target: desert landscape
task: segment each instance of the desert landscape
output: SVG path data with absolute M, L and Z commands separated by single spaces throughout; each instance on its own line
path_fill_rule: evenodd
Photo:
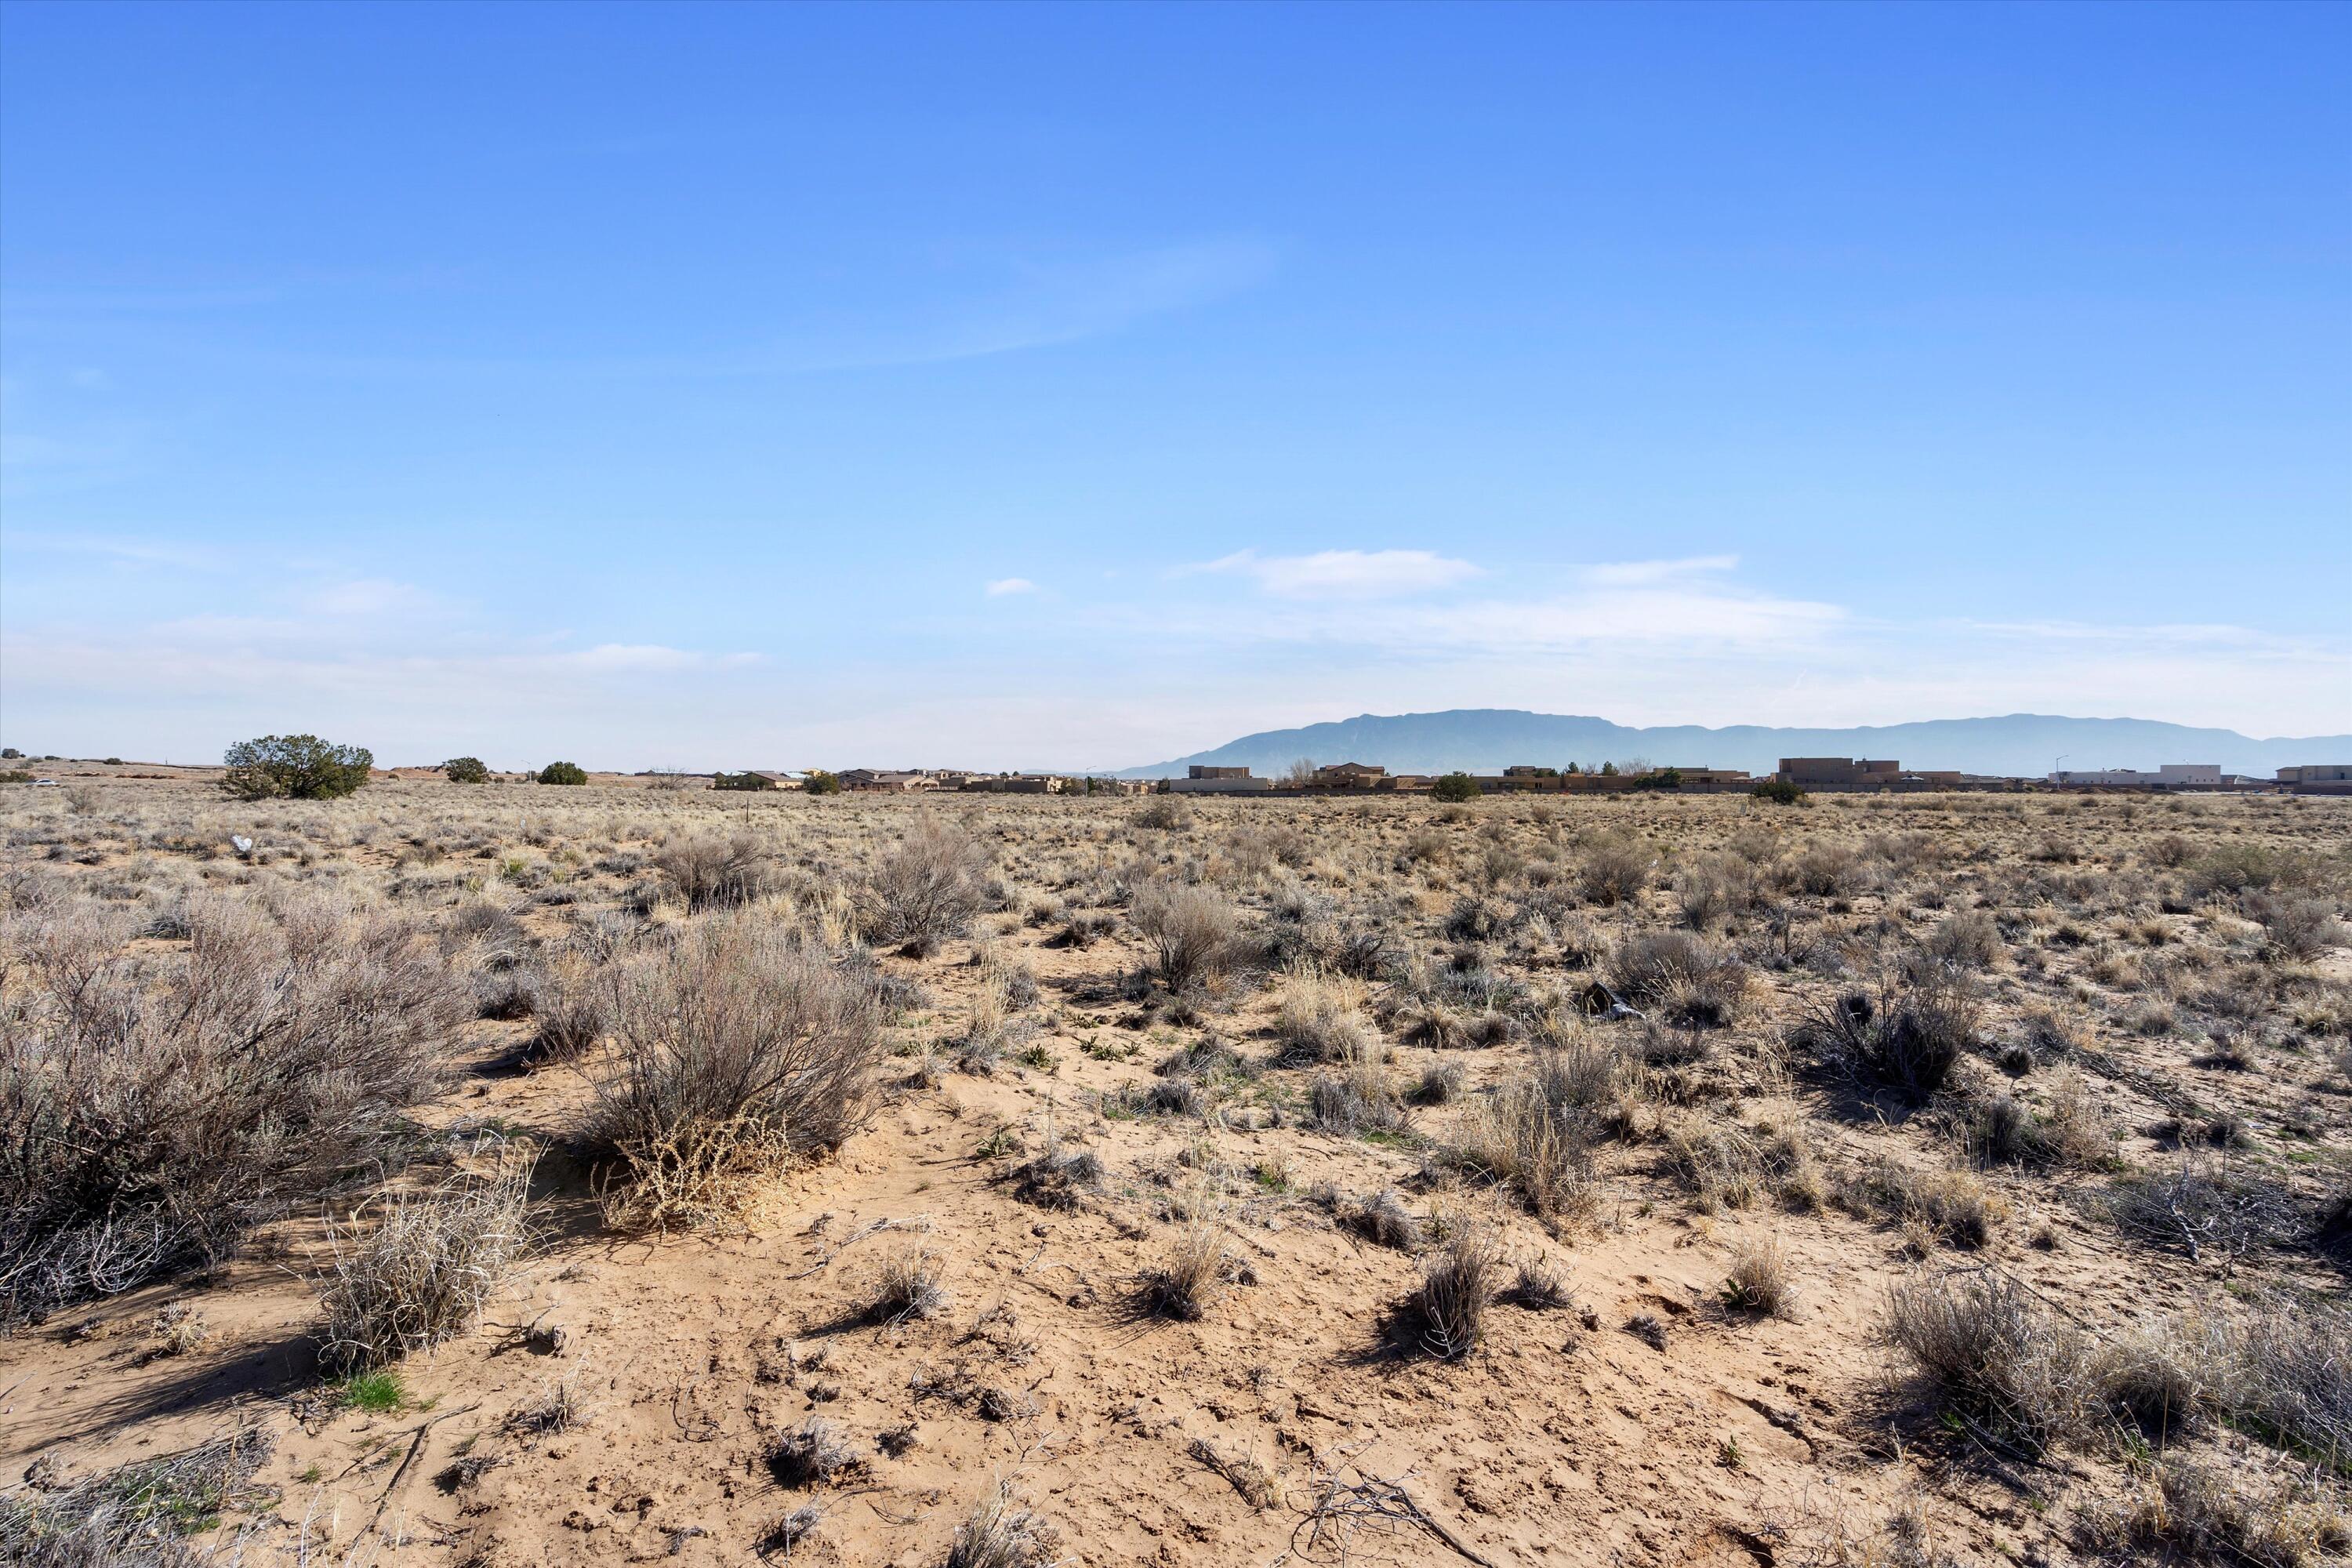
M 0 1550 L 28 1563 L 2312 1563 L 2342 1552 L 2352 1449 L 2351 949 L 2338 919 L 2352 881 L 2352 799 L 2101 795 L 1286 800 L 726 795 L 701 789 L 380 781 L 341 801 L 229 801 L 213 771 L 87 767 L 5 793 L 0 1220 Z

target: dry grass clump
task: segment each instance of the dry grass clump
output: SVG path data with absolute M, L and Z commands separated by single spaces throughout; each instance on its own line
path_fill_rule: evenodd
M 226 1509 L 248 1504 L 261 1495 L 247 1483 L 271 1454 L 275 1440 L 268 1431 L 255 1426 L 215 1438 L 166 1458 L 134 1461 L 47 1498 L 25 1489 L 0 1497 L 0 1558 L 19 1568 L 205 1568 L 221 1559 L 185 1539 L 215 1525 Z
M 923 820 L 884 856 L 857 889 L 853 898 L 858 929 L 870 942 L 898 946 L 913 956 L 931 956 L 944 942 L 965 935 L 982 906 L 985 858 L 979 846 L 957 826 L 935 820 Z
M 2148 1468 L 2107 1532 L 2116 1547 L 2127 1551 L 2173 1553 L 2189 1561 L 2254 1568 L 2301 1568 L 2305 1563 L 2336 1559 L 2347 1542 L 2347 1523 L 2333 1500 L 2305 1479 L 2294 1477 L 2257 1477 L 2232 1473 L 2224 1463 L 2170 1454 Z
M 1923 1103 L 1942 1089 L 1977 1036 L 1981 1011 L 1976 987 L 1964 972 L 1929 963 L 1905 970 L 1885 969 L 1874 989 L 1847 991 L 1832 1003 L 1811 1010 L 1796 1032 L 1796 1040 L 1827 1064 L 1853 1077 L 1889 1087 L 1915 1103 Z
M 1410 1116 L 1396 1088 L 1378 1063 L 1360 1059 L 1338 1072 L 1319 1074 L 1308 1088 L 1308 1119 L 1320 1131 L 1349 1136 L 1370 1132 L 1401 1133 L 1410 1126 Z
M 1612 965 L 1614 986 L 1625 998 L 1656 1006 L 1668 1020 L 1688 1026 L 1712 1028 L 1727 1026 L 1742 1010 L 1752 981 L 1747 967 L 1729 949 L 1694 933 L 1672 930 L 1637 932 L 1618 944 Z
M 740 1184 L 801 1157 L 835 1148 L 868 1113 L 868 1080 L 880 1051 L 879 1011 L 871 987 L 832 966 L 818 949 L 784 927 L 731 916 L 708 918 L 661 948 L 624 955 L 605 973 L 610 1039 L 590 1070 L 593 1096 L 580 1127 L 587 1142 L 620 1156 L 631 1182 L 610 1208 L 616 1223 L 636 1226 L 705 1221 L 726 1210 Z
M 1777 1237 L 1745 1238 L 1735 1247 L 1724 1291 L 1725 1301 L 1732 1310 L 1770 1316 L 1786 1316 L 1795 1301 L 1795 1292 L 1787 1247 Z
M 1238 961 L 1239 910 L 1211 889 L 1192 884 L 1154 879 L 1137 890 L 1129 904 L 1129 916 L 1134 927 L 1152 943 L 1156 975 L 1173 993 L 1222 975 Z
M 1643 841 L 1619 837 L 1601 839 L 1587 850 L 1576 875 L 1577 892 L 1589 902 L 1611 908 L 1635 900 L 1648 887 L 1656 863 L 1656 854 Z
M 1417 1328 L 1417 1344 L 1425 1353 L 1441 1360 L 1459 1360 L 1473 1353 L 1481 1342 L 1486 1313 L 1502 1289 L 1503 1255 L 1491 1236 L 1480 1226 L 1464 1226 L 1425 1265 L 1423 1282 L 1412 1300 L 1412 1313 Z
M 1404 1206 L 1401 1194 L 1391 1186 L 1359 1203 L 1344 1199 L 1334 1190 L 1328 1192 L 1327 1205 L 1339 1223 L 1381 1246 L 1406 1252 L 1417 1251 L 1425 1243 L 1423 1223 Z
M 364 1372 L 467 1332 L 478 1323 L 484 1306 L 530 1243 L 528 1210 L 531 1162 L 509 1157 L 486 1176 L 462 1176 L 430 1192 L 389 1192 L 351 1226 L 329 1225 L 333 1258 L 323 1280 L 322 1301 L 327 1318 L 322 1359 L 343 1372 Z
M 2004 947 L 1998 925 L 1988 912 L 1976 909 L 1949 915 L 1927 939 L 1923 948 L 1931 958 L 1958 969 L 1978 971 L 1989 969 L 1997 962 Z
M 776 1434 L 767 1444 L 762 1457 L 779 1484 L 796 1489 L 807 1489 L 837 1481 L 861 1471 L 866 1461 L 858 1448 L 831 1422 L 821 1416 L 812 1416 L 800 1427 Z
M 579 1060 L 590 1051 L 604 1032 L 606 1000 L 591 964 L 580 954 L 566 954 L 551 964 L 541 977 L 535 1016 L 536 1029 L 523 1055 L 533 1065 L 568 1064 Z
M 396 1113 L 438 1087 L 443 1045 L 472 1010 L 466 983 L 412 921 L 352 913 L 320 899 L 289 899 L 271 910 L 205 896 L 188 902 L 186 951 L 136 954 L 131 921 L 90 910 L 13 916 L 0 933 L 15 984 L 14 1003 L 0 1015 L 0 1322 L 22 1321 L 78 1300 L 121 1291 L 192 1258 L 224 1256 L 250 1227 L 343 1184 L 394 1135 Z
M 1199 1221 L 1182 1226 L 1165 1249 L 1160 1262 L 1145 1275 L 1145 1293 L 1150 1311 L 1186 1321 L 1198 1321 L 1221 1292 L 1229 1253 L 1221 1226 L 1210 1221 Z
M 1597 1134 L 1592 1120 L 1571 1104 L 1554 1101 L 1538 1078 L 1500 1086 L 1465 1109 L 1450 1139 L 1436 1152 L 1441 1163 L 1480 1178 L 1509 1185 L 1531 1212 L 1547 1217 L 1568 1218 L 1589 1213 L 1598 1197 L 1593 1148 Z
M 1377 1044 L 1370 1022 L 1361 1012 L 1362 990 L 1360 983 L 1344 977 L 1327 976 L 1310 969 L 1295 970 L 1286 983 L 1273 1025 L 1281 1064 L 1341 1063 L 1370 1059 Z
M 2060 1079 L 2046 1110 L 2038 1113 L 2016 1096 L 2002 1091 L 1972 1103 L 1965 1130 L 1969 1148 L 1978 1158 L 1990 1162 L 2042 1167 L 2099 1168 L 2114 1161 L 2114 1135 L 2078 1074 L 2069 1073 Z
M 1842 1205 L 1857 1214 L 1897 1219 L 1925 1238 L 1971 1250 L 1986 1247 L 2009 1212 L 2009 1205 L 1975 1173 L 1965 1170 L 1916 1170 L 1881 1157 L 1839 1185 L 1837 1195 Z
M 773 883 L 769 863 L 757 840 L 746 836 L 731 837 L 698 837 L 681 838 L 663 847 L 653 855 L 653 864 L 690 910 L 698 910 L 751 903 L 764 896 Z
M 936 1249 L 919 1246 L 902 1248 L 884 1258 L 866 1314 L 870 1321 L 892 1323 L 931 1319 L 947 1306 L 947 1295 L 943 1285 L 944 1259 Z
M 586 1426 L 598 1412 L 586 1391 L 585 1363 L 579 1363 L 541 1387 L 529 1403 L 511 1411 L 503 1425 L 508 1432 L 528 1437 L 554 1436 Z
M 1967 1276 L 1917 1274 L 1894 1288 L 1887 1298 L 1885 1332 L 1944 1393 L 1949 1410 L 1987 1435 L 2032 1453 L 2087 1430 L 2095 1404 L 2084 1344 L 2078 1332 L 2046 1309 L 2024 1288 L 2002 1275 L 1986 1272 Z
M 2338 1474 L 2352 1475 L 2352 1309 L 2340 1302 L 2273 1295 L 2260 1301 L 2234 1331 L 2225 1399 L 2234 1417 L 2276 1442 L 2334 1468 Z
M 1052 1560 L 1058 1534 L 1048 1522 L 1017 1503 L 1010 1479 L 999 1478 L 982 1496 L 955 1534 L 944 1568 L 1033 1568 Z
M 1467 1069 L 1459 1058 L 1444 1058 L 1427 1063 L 1409 1096 L 1413 1103 L 1423 1105 L 1442 1105 L 1454 1102 L 1462 1097 L 1467 1083 Z
M 1253 1455 L 1226 1456 L 1206 1438 L 1195 1437 L 1188 1447 L 1188 1451 L 1197 1461 L 1224 1478 L 1251 1508 L 1262 1512 L 1276 1507 L 1281 1501 L 1281 1488 L 1273 1473 Z
M 2195 1314 L 2140 1320 L 2099 1345 L 2092 1358 L 2091 1373 L 2105 1406 L 2151 1437 L 2165 1438 L 2187 1430 L 2228 1404 L 2234 1347 L 2231 1330 L 2220 1320 Z

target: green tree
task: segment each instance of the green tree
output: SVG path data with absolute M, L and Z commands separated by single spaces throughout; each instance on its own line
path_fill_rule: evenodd
M 1656 790 L 1678 790 L 1683 781 L 1679 769 L 1668 768 L 1643 774 L 1635 783 L 1635 788 Z
M 544 784 L 569 785 L 583 785 L 588 782 L 586 772 L 574 763 L 560 761 L 550 763 L 536 774 L 536 782 Z
M 1433 795 L 1437 800 L 1449 803 L 1461 803 L 1479 798 L 1482 792 L 1477 783 L 1467 773 L 1456 771 L 1444 775 L 1437 780 L 1433 788 Z
M 472 756 L 462 756 L 450 759 L 444 763 L 442 770 L 450 782 L 461 784 L 481 784 L 488 781 L 488 773 L 485 763 L 479 759 Z
M 1804 805 L 1807 797 L 1805 790 L 1790 781 L 1775 778 L 1769 778 L 1756 783 L 1750 791 L 1752 797 L 1786 805 Z
M 841 793 L 843 787 L 837 774 L 823 770 L 811 770 L 807 773 L 804 787 L 806 793 L 813 795 L 829 795 Z
M 1619 773 L 1619 769 L 1615 762 L 1604 762 L 1600 770 L 1601 776 L 1616 776 Z
M 23 753 L 18 748 L 13 747 L 0 748 L 0 760 L 15 760 L 23 758 Z
M 773 790 L 777 787 L 774 782 L 758 772 L 751 771 L 730 774 L 721 770 L 713 773 L 712 789 L 719 791 L 746 792 L 758 792 Z
M 370 781 L 373 755 L 366 748 L 334 744 L 312 735 L 268 736 L 235 743 L 224 753 L 227 770 L 220 784 L 225 792 L 239 799 L 329 799 L 349 795 Z

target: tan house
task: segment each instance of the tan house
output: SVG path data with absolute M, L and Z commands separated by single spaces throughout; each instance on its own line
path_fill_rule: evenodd
M 1310 782 L 1313 787 L 1333 789 L 1377 789 L 1387 773 L 1384 767 L 1349 762 L 1318 767 L 1313 771 Z
M 929 775 L 911 771 L 881 771 L 861 768 L 845 770 L 837 775 L 844 790 L 863 793 L 905 793 L 935 790 L 940 787 L 937 780 Z

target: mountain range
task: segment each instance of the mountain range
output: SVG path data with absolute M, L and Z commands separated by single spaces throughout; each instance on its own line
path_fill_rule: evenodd
M 1322 763 L 1358 762 L 1407 773 L 1495 773 L 1510 764 L 1564 766 L 1643 759 L 1654 764 L 1772 771 L 1781 757 L 1819 756 L 1895 759 L 1908 768 L 1961 771 L 1979 774 L 2041 776 L 2061 766 L 2075 771 L 2126 767 L 2151 770 L 2166 763 L 2219 763 L 2223 772 L 2267 776 L 2282 766 L 2352 761 L 2352 734 L 2256 739 L 2230 731 L 2128 718 L 2095 719 L 2025 714 L 1846 728 L 1622 726 L 1600 718 L 1506 710 L 1454 710 L 1423 714 L 1372 715 L 1244 736 L 1212 750 L 1120 772 L 1126 777 L 1181 776 L 1192 764 L 1242 765 L 1271 776 L 1302 757 Z

